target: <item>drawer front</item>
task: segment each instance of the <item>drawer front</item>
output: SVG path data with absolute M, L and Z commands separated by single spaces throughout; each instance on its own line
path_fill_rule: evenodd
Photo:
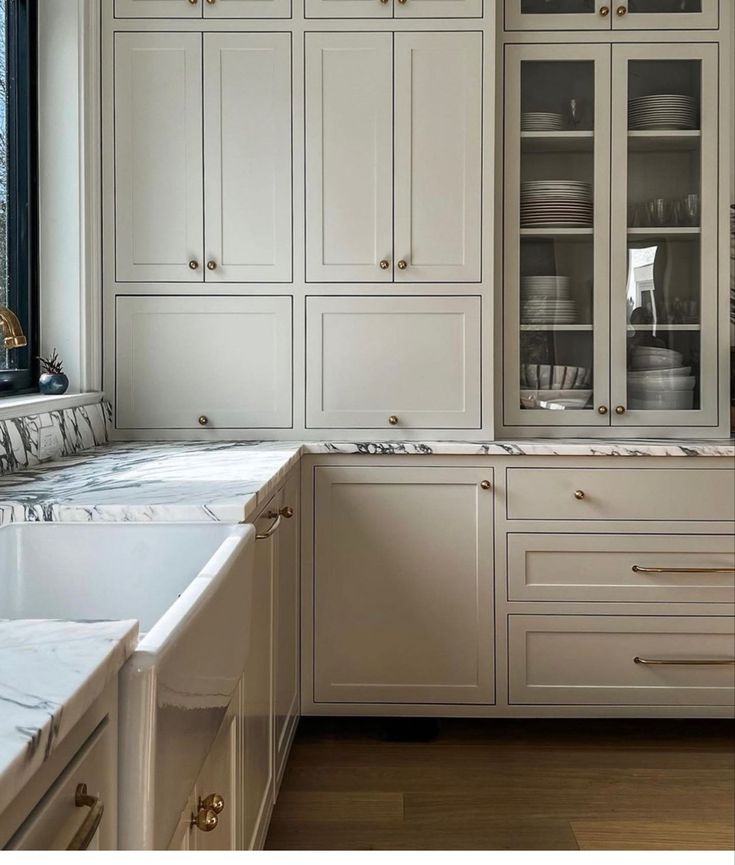
M 574 520 L 637 520 L 732 521 L 735 517 L 734 472 L 727 469 L 678 468 L 674 469 L 622 468 L 512 468 L 507 470 L 507 515 L 509 519 Z
M 292 426 L 292 319 L 291 298 L 282 296 L 217 297 L 187 296 L 118 296 L 116 314 L 116 425 L 118 429 L 285 428 Z
M 477 297 L 350 297 L 310 297 L 307 308 L 307 426 L 311 428 L 408 429 L 456 429 L 480 427 L 480 337 L 481 299 Z
M 735 632 L 731 617 L 643 617 L 510 615 L 509 620 L 509 704 L 603 705 L 734 706 Z M 641 663 L 662 660 L 663 664 Z
M 116 809 L 116 744 L 113 729 L 106 718 L 78 752 L 54 783 L 7 845 L 8 850 L 66 850 L 75 835 L 87 821 L 88 828 L 93 817 L 90 804 L 77 804 L 76 793 L 79 785 L 86 785 L 88 796 L 101 800 L 104 808 L 99 826 L 89 840 L 88 850 L 111 850 L 117 848 Z
M 735 603 L 735 544 L 731 535 L 671 535 L 512 533 L 507 536 L 507 577 L 508 599 L 512 601 L 557 601 Z

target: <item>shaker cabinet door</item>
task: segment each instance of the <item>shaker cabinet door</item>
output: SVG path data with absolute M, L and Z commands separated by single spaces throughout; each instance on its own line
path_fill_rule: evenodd
M 478 32 L 460 33 L 396 33 L 395 38 L 395 233 L 396 282 L 475 282 L 480 280 L 482 150 L 482 77 L 483 55 L 482 34 Z
M 197 282 L 203 280 L 202 123 L 202 34 L 178 32 L 127 32 L 115 34 L 114 62 L 115 96 L 115 166 L 116 276 L 119 281 L 158 281 Z
M 169 429 L 283 428 L 291 426 L 292 366 L 291 297 L 122 296 L 117 298 L 116 323 L 116 421 L 118 428 Z
M 305 0 L 305 18 L 393 18 L 393 0 Z
M 286 33 L 207 33 L 204 38 L 205 75 L 204 94 L 206 277 L 208 282 L 290 281 L 292 274 L 291 150 L 291 35 Z
M 308 281 L 360 281 L 383 282 L 392 280 L 392 35 L 388 33 L 319 33 L 306 35 L 306 275 Z
M 483 11 L 483 0 L 397 0 L 395 8 L 395 18 L 453 18 L 482 17 Z
M 208 19 L 225 18 L 291 18 L 291 0 L 206 0 L 204 8 L 204 17 Z
M 196 0 L 115 0 L 114 7 L 114 14 L 116 18 L 170 18 L 174 19 L 187 18 L 202 18 L 202 4 Z
M 236 692 L 231 705 L 228 709 L 225 718 L 196 781 L 196 801 L 194 807 L 214 796 L 220 797 L 223 802 L 221 810 L 217 811 L 217 824 L 212 831 L 200 831 L 195 826 L 193 833 L 198 851 L 230 851 L 238 849 L 239 843 L 240 790 L 238 782 L 238 751 L 239 705 L 240 693 Z

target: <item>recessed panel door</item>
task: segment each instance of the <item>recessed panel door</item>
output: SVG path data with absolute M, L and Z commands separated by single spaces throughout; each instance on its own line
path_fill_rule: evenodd
M 205 0 L 204 11 L 204 17 L 209 19 L 226 18 L 291 18 L 291 0 Z
M 393 279 L 392 240 L 392 35 L 388 33 L 319 33 L 306 35 L 306 268 L 308 281 L 387 282 Z
M 451 18 L 482 17 L 483 11 L 483 0 L 396 0 L 395 11 L 395 18 Z
M 393 18 L 393 0 L 305 0 L 305 17 L 310 18 Z

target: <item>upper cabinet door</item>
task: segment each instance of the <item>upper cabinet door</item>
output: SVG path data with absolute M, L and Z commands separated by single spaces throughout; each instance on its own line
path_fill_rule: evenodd
M 306 35 L 306 281 L 386 282 L 392 280 L 392 62 L 390 33 L 315 33 Z
M 205 35 L 205 172 L 206 280 L 227 282 L 288 281 L 292 278 L 291 145 L 291 35 L 286 33 L 210 33 Z
M 614 424 L 635 427 L 716 426 L 718 413 L 718 153 L 719 122 L 717 89 L 710 84 L 717 79 L 718 60 L 716 44 L 664 44 L 617 45 L 613 49 L 613 164 L 617 181 L 613 185 L 612 209 L 613 221 L 611 267 L 611 348 Z
M 291 0 L 205 0 L 204 5 L 204 18 L 291 18 Z
M 719 0 L 621 0 L 621 2 L 611 4 L 615 11 L 612 16 L 614 29 L 632 30 L 649 29 L 659 30 L 664 29 L 682 30 L 687 29 L 716 29 L 719 25 Z
M 118 281 L 201 281 L 203 277 L 202 124 L 202 36 L 194 33 L 153 33 L 132 32 L 115 34 L 115 164 L 116 272 Z
M 115 18 L 201 18 L 205 0 L 115 0 L 114 9 Z
M 519 30 L 609 30 L 611 26 L 611 10 L 614 0 L 505 0 L 505 29 L 510 31 Z
M 482 77 L 483 55 L 482 34 L 478 32 L 454 33 L 395 33 L 395 234 L 396 282 L 474 282 L 480 280 L 482 151 Z
M 395 0 L 395 18 L 442 18 L 465 17 L 482 17 L 483 11 L 483 0 Z
M 393 0 L 305 0 L 305 17 L 310 18 L 393 18 Z

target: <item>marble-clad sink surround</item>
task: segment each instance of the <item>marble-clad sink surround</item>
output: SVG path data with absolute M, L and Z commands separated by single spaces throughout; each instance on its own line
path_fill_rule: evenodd
M 115 677 L 137 644 L 138 626 L 136 621 L 83 622 L 44 620 L 0 620 L 0 814 L 54 751 L 55 745 L 67 735 L 101 693 L 108 682 Z

